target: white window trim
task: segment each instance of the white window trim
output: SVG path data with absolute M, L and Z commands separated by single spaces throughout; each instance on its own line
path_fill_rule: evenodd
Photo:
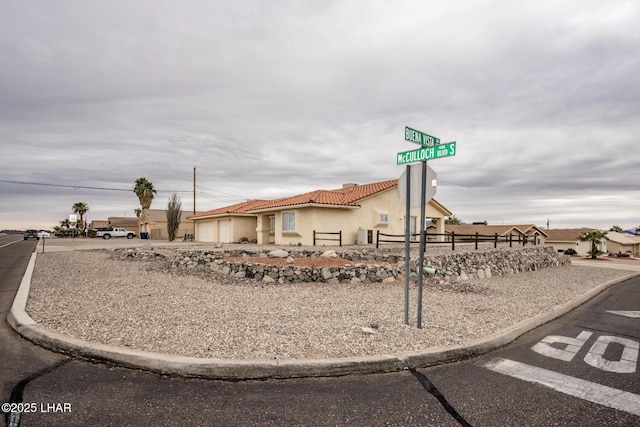
M 385 212 L 378 212 L 378 225 L 388 225 L 389 223 L 389 214 Z M 383 215 L 386 216 L 386 221 L 384 221 L 382 217 Z
M 294 211 L 285 211 L 281 213 L 281 217 L 282 231 L 284 233 L 295 233 L 296 231 L 296 212 Z M 293 229 L 285 229 L 285 222 L 284 217 L 285 219 L 285 214 L 292 214 L 293 216 Z

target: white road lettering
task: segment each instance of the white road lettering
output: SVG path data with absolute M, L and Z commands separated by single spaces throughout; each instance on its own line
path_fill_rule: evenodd
M 625 311 L 607 310 L 607 312 L 615 315 L 626 316 L 624 317 L 635 318 L 640 319 L 640 311 Z
M 632 373 L 636 372 L 636 368 L 638 357 L 639 342 L 625 338 L 613 336 L 600 336 L 590 349 L 589 353 L 585 356 L 584 361 L 591 366 L 610 372 L 623 373 Z M 604 359 L 603 355 L 610 343 L 616 343 L 624 346 L 620 360 L 614 361 Z
M 575 338 L 563 336 L 551 335 L 546 337 L 532 347 L 532 350 L 542 355 L 569 362 L 573 359 L 575 355 L 582 347 L 587 340 L 591 337 L 592 333 L 587 331 L 583 331 Z M 565 344 L 565 349 L 558 348 L 551 346 L 556 343 Z
M 640 416 L 640 395 L 635 394 L 551 371 L 507 359 L 497 358 L 479 366 L 484 367 L 492 371 L 533 383 L 541 384 L 562 393 L 576 397 L 598 404 Z

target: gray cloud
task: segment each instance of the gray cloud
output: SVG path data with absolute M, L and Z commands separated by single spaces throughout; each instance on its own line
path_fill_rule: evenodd
M 456 157 L 429 162 L 438 173 L 438 199 L 463 219 L 544 224 L 549 216 L 553 226 L 633 227 L 640 224 L 636 170 L 640 124 L 639 86 L 640 6 L 630 2 L 571 1 L 558 4 L 494 1 L 433 4 L 428 2 L 336 1 L 309 3 L 285 1 L 274 4 L 254 1 L 165 3 L 149 2 L 11 2 L 0 18 L 0 136 L 0 180 L 129 189 L 140 175 L 149 178 L 160 192 L 155 205 L 162 208 L 170 191 L 180 191 L 184 206 L 191 206 L 192 170 L 197 165 L 198 208 L 209 209 L 246 199 L 279 197 L 320 188 L 335 188 L 346 182 L 370 182 L 398 177 L 404 169 L 395 164 L 395 153 L 418 147 L 402 139 L 407 125 L 459 144 Z M 52 225 L 67 215 L 74 202 L 87 201 L 95 218 L 132 213 L 138 201 L 128 192 L 0 183 L 0 228 Z

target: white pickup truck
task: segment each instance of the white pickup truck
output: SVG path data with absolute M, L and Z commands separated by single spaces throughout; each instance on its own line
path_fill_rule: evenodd
M 96 237 L 101 237 L 104 239 L 109 239 L 113 237 L 125 237 L 129 240 L 137 236 L 134 232 L 121 228 L 114 228 L 110 230 L 101 231 L 97 231 Z

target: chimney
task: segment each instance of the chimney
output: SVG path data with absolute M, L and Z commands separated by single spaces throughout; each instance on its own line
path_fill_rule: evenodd
M 344 189 L 354 187 L 358 185 L 355 183 L 344 183 L 342 188 Z

